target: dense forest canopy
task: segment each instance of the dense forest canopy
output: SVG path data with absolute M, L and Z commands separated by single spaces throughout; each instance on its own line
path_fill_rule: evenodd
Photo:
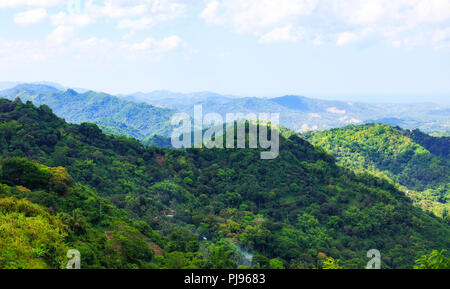
M 403 186 L 403 190 L 414 199 L 415 203 L 441 217 L 448 217 L 450 210 L 450 160 L 449 156 L 450 144 L 450 137 L 433 137 L 423 133 L 419 130 L 406 130 L 384 124 L 369 124 L 358 126 L 354 125 L 332 130 L 306 133 L 305 137 L 312 143 L 323 148 L 336 156 L 338 163 L 357 172 L 368 172 L 393 181 Z
M 382 268 L 411 268 L 415 266 L 434 267 L 435 256 L 441 256 L 445 260 L 450 241 L 450 228 L 448 223 L 417 208 L 405 194 L 387 180 L 366 174 L 357 174 L 336 164 L 335 158 L 294 134 L 281 138 L 280 155 L 276 160 L 260 160 L 260 150 L 242 149 L 194 149 L 180 150 L 144 146 L 135 139 L 104 134 L 95 124 L 72 125 L 55 116 L 47 105 L 36 107 L 30 102 L 0 100 L 0 184 L 0 219 L 10 225 L 0 237 L 0 268 L 60 268 L 65 266 L 65 248 L 76 248 L 81 252 L 82 268 L 321 268 L 329 267 L 364 268 L 368 260 L 365 253 L 372 248 L 382 251 Z M 33 237 L 33 223 L 45 232 L 37 241 Z M 9 246 L 11 239 L 19 236 L 23 241 L 15 247 Z

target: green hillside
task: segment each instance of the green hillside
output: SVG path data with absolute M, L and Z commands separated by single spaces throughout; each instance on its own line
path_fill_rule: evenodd
M 48 106 L 59 116 L 71 123 L 77 123 L 88 122 L 97 124 L 107 133 L 143 139 L 150 137 L 155 134 L 166 136 L 170 136 L 172 129 L 170 125 L 170 120 L 175 112 L 174 110 L 159 108 L 148 104 L 131 102 L 105 93 L 99 93 L 92 91 L 80 93 L 70 89 L 65 91 L 61 91 L 52 87 L 43 85 L 23 84 L 11 89 L 0 92 L 0 97 L 12 100 L 19 98 L 23 101 L 31 101 L 38 106 L 44 104 Z
M 239 267 L 270 268 L 320 268 L 329 266 L 330 257 L 344 268 L 364 268 L 368 261 L 366 254 L 369 249 L 381 250 L 383 268 L 413 268 L 416 259 L 435 250 L 448 249 L 450 244 L 450 226 L 441 219 L 432 216 L 413 206 L 409 198 L 387 181 L 367 174 L 358 175 L 337 165 L 333 157 L 295 135 L 281 138 L 280 156 L 274 160 L 260 160 L 260 150 L 240 149 L 198 149 L 178 150 L 144 146 L 134 139 L 104 134 L 95 124 L 72 125 L 55 116 L 47 106 L 35 107 L 31 102 L 0 100 L 0 154 L 2 167 L 0 201 L 16 204 L 26 199 L 36 204 L 0 206 L 2 219 L 12 220 L 11 214 L 22 215 L 19 221 L 29 225 L 36 217 L 47 231 L 39 245 L 27 239 L 28 249 L 0 247 L 0 267 L 16 267 L 12 256 L 31 250 L 36 253 L 30 262 L 23 261 L 19 267 L 64 267 L 63 249 L 69 247 L 81 250 L 83 268 L 235 268 Z M 30 236 L 26 226 L 19 223 L 3 228 L 0 241 L 8 245 L 3 236 L 19 234 Z M 31 206 L 36 213 L 27 214 L 25 208 Z M 53 245 L 56 249 L 45 249 Z M 425 265 L 428 259 L 422 258 Z
M 106 199 L 99 197 L 95 191 L 73 180 L 64 167 L 51 168 L 17 157 L 1 159 L 2 172 L 0 182 L 0 268 L 40 269 L 51 268 L 65 268 L 67 261 L 66 254 L 69 249 L 75 248 L 81 252 L 83 268 L 127 268 L 148 267 L 154 254 L 149 242 L 161 242 L 161 237 L 144 223 L 130 219 L 125 211 L 118 209 Z
M 335 155 L 339 164 L 358 172 L 368 172 L 391 180 L 402 185 L 405 192 L 412 197 L 416 204 L 442 217 L 448 216 L 450 211 L 450 161 L 449 157 L 450 137 L 432 137 L 417 130 L 411 131 L 380 124 L 369 124 L 358 126 L 348 126 L 343 128 L 326 131 L 308 133 L 304 136 L 312 143 L 325 149 Z

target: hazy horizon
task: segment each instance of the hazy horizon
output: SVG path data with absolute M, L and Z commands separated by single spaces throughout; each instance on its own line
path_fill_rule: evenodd
M 275 95 L 242 94 L 230 93 L 212 90 L 183 91 L 179 91 L 163 88 L 150 91 L 135 89 L 124 92 L 117 92 L 106 89 L 96 89 L 82 86 L 78 87 L 67 85 L 60 83 L 49 81 L 0 81 L 0 84 L 5 83 L 14 83 L 14 86 L 22 84 L 43 84 L 57 86 L 61 86 L 68 89 L 78 89 L 90 91 L 102 92 L 117 96 L 127 96 L 139 93 L 149 94 L 155 92 L 162 91 L 179 94 L 212 93 L 221 94 L 219 95 L 241 98 L 247 97 L 266 98 L 274 98 L 288 95 L 301 96 L 313 99 L 348 102 L 373 103 L 402 103 L 406 104 L 425 103 L 433 103 L 443 105 L 450 105 L 450 94 L 446 95 L 416 95 L 412 94 L 398 95 L 389 95 L 367 94 L 362 93 L 345 95 L 329 95 L 321 93 L 313 93 L 309 94 L 290 92 L 274 94 Z M 0 85 L 0 90 L 4 90 L 1 87 Z

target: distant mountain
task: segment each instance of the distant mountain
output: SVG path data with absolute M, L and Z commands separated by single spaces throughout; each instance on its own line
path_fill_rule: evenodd
M 166 101 L 164 100 L 185 99 L 190 99 L 202 100 L 210 98 L 225 98 L 230 99 L 239 98 L 238 96 L 228 95 L 223 95 L 213 92 L 203 91 L 205 92 L 183 93 L 179 93 L 166 90 L 157 90 L 149 93 L 139 92 L 135 93 L 126 95 L 126 94 L 119 95 L 119 97 L 138 100 L 143 102 L 150 101 L 161 100 Z
M 406 125 L 406 123 L 404 120 L 397 118 L 391 117 L 393 118 L 383 118 L 375 120 L 371 120 L 365 121 L 365 123 L 370 124 L 370 123 L 383 124 L 387 124 L 393 126 L 399 126 L 401 127 Z
M 312 143 L 323 148 L 336 156 L 338 163 L 358 172 L 368 172 L 388 178 L 405 187 L 405 191 L 415 200 L 417 204 L 440 216 L 446 216 L 450 211 L 450 160 L 449 156 L 450 142 L 450 137 L 432 137 L 418 130 L 410 131 L 382 124 L 368 124 L 357 126 L 348 126 L 343 128 L 326 131 L 306 133 L 305 137 Z
M 436 132 L 431 134 L 431 136 L 438 137 L 450 137 L 450 131 L 445 131 L 447 132 L 440 132 L 442 133 Z
M 165 107 L 189 113 L 191 113 L 190 108 L 197 104 L 201 104 L 205 102 L 214 100 L 220 103 L 232 101 L 232 100 L 238 98 L 234 96 L 222 95 L 211 92 L 185 93 L 176 93 L 164 90 L 160 90 L 149 93 L 144 93 L 140 92 L 129 95 L 119 95 L 121 98 L 132 101 L 137 102 L 143 102 L 154 105 L 159 106 Z
M 309 98 L 302 96 L 289 95 L 270 99 L 271 101 L 282 105 L 287 108 L 304 112 L 327 113 L 328 112 L 339 114 L 344 114 L 348 112 L 355 111 L 355 104 L 350 102 L 336 101 L 322 100 Z M 370 107 L 364 106 L 359 109 L 367 109 Z M 357 104 L 358 108 L 363 104 Z
M 307 98 L 299 96 L 288 95 L 288 96 L 279 97 L 277 98 L 273 98 L 272 101 L 288 108 L 301 111 L 309 111 L 312 109 L 311 108 L 307 100 L 309 100 Z
M 23 101 L 32 101 L 35 105 L 39 106 L 44 104 L 48 106 L 59 116 L 65 118 L 68 122 L 75 123 L 90 122 L 98 124 L 106 133 L 111 133 L 143 139 L 151 136 L 157 134 L 164 136 L 169 136 L 172 130 L 170 124 L 170 120 L 175 111 L 170 109 L 159 108 L 148 104 L 132 102 L 104 93 L 99 93 L 91 91 L 83 93 L 79 93 L 74 90 L 70 89 L 62 91 L 52 86 L 41 84 L 22 84 L 13 88 L 6 90 L 0 92 L 0 97 L 12 100 L 19 98 Z
M 43 93 L 55 93 L 61 91 L 53 86 L 52 86 L 44 84 L 39 84 L 23 83 L 25 84 L 20 84 L 9 89 L 0 92 L 0 96 L 4 97 L 6 95 L 13 95 L 13 94 L 17 95 L 23 93 L 34 93 L 38 94 Z
M 138 93 L 122 97 L 135 102 L 145 102 L 158 106 L 179 110 L 192 115 L 194 105 L 203 105 L 203 113 L 214 112 L 224 116 L 228 113 L 238 112 L 243 113 L 279 113 L 281 124 L 298 132 L 303 132 L 311 130 L 324 130 L 337 127 L 342 127 L 351 124 L 376 123 L 383 123 L 400 126 L 407 129 L 419 128 L 427 133 L 442 133 L 450 130 L 450 107 L 431 103 L 411 104 L 384 104 L 362 103 L 314 99 L 301 96 L 289 95 L 273 98 L 240 97 L 232 96 L 226 96 L 214 93 L 200 93 L 182 94 L 165 91 L 157 91 L 150 93 Z
M 32 85 L 42 85 L 49 86 L 53 87 L 57 89 L 63 90 L 67 89 L 65 87 L 57 83 L 52 82 L 48 82 L 42 81 L 44 82 L 35 82 L 31 83 L 19 82 L 0 82 L 0 90 L 4 90 L 13 88 L 19 85 L 31 84 Z
M 20 82 L 0 82 L 0 90 L 3 90 L 12 88 L 20 84 Z

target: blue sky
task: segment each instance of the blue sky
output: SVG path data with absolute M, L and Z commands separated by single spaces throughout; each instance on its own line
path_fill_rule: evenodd
M 207 91 L 248 96 L 277 96 L 285 94 L 294 94 L 332 99 L 405 102 L 430 101 L 450 103 L 450 0 L 186 0 L 68 0 L 0 0 L 0 81 L 53 81 L 72 87 L 82 87 L 114 93 L 126 93 L 165 89 L 180 92 Z

